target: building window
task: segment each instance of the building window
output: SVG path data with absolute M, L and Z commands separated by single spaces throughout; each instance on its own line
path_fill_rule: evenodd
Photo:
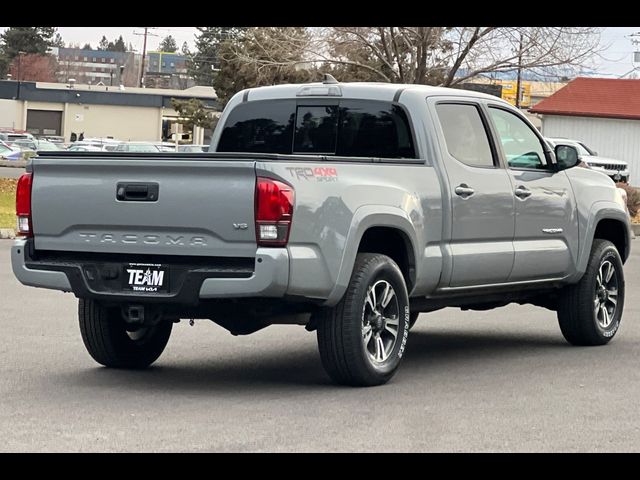
M 175 67 L 175 63 L 173 62 L 171 62 L 170 65 L 173 69 Z
M 111 64 L 115 63 L 113 58 L 111 58 L 110 61 L 110 63 L 113 63 Z
M 92 63 L 93 61 L 95 64 L 96 60 L 96 57 L 93 57 L 92 59 Z
M 106 59 L 104 58 L 102 58 L 102 63 L 105 63 L 106 61 Z
M 83 57 L 85 62 L 87 62 L 88 58 L 87 57 Z
M 162 62 L 162 68 L 165 68 L 166 66 L 166 62 Z

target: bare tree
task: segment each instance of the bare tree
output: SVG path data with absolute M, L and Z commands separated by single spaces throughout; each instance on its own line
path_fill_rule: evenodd
M 25 55 L 18 55 L 9 66 L 10 72 L 14 79 L 24 81 L 47 82 L 56 82 L 56 73 L 57 63 L 55 59 L 52 55 L 33 54 L 27 54 Z
M 309 29 L 301 33 L 301 29 L 277 29 L 277 35 L 264 28 L 259 36 L 253 28 L 244 39 L 253 46 L 249 49 L 246 43 L 231 51 L 238 61 L 250 66 L 258 75 L 266 69 L 291 67 L 305 64 L 309 67 L 320 65 L 341 75 L 340 80 L 368 80 L 401 83 L 416 83 L 451 86 L 482 74 L 520 69 L 533 70 L 542 74 L 561 73 L 566 76 L 586 65 L 600 50 L 600 29 L 579 27 L 332 27 Z
M 214 78 L 214 86 L 219 99 L 224 103 L 234 93 L 246 87 L 310 81 L 314 75 L 310 71 L 314 67 L 305 56 L 309 49 L 310 38 L 305 28 L 299 27 L 258 27 L 247 29 L 240 34 L 224 41 L 220 44 L 218 55 L 220 68 Z

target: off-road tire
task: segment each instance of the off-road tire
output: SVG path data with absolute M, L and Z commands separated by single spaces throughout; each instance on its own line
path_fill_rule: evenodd
M 577 284 L 565 287 L 559 300 L 557 314 L 560 328 L 564 337 L 569 343 L 579 346 L 588 346 L 603 345 L 609 342 L 615 335 L 619 328 L 623 310 L 625 293 L 623 267 L 621 257 L 615 246 L 610 241 L 599 239 L 594 239 L 589 260 L 584 275 Z M 615 268 L 612 277 L 616 276 L 617 303 L 615 307 L 614 314 L 609 316 L 610 324 L 605 327 L 598 319 L 598 315 L 602 316 L 602 312 L 598 313 L 597 309 L 598 275 L 601 267 L 608 261 Z M 606 291 L 614 291 L 613 287 Z
M 331 378 L 339 384 L 355 386 L 372 386 L 386 383 L 396 372 L 401 362 L 405 350 L 409 326 L 409 305 L 405 280 L 399 267 L 390 257 L 381 254 L 359 253 L 357 257 L 348 288 L 342 300 L 333 308 L 325 308 L 317 314 L 317 337 L 320 355 L 323 366 Z M 381 329 L 374 334 L 373 353 L 365 345 L 367 334 L 365 328 L 371 330 L 370 315 L 366 313 L 370 308 L 371 303 L 366 303 L 370 288 L 374 286 L 385 288 L 387 283 L 391 286 L 397 300 L 390 300 L 386 308 L 397 309 L 397 317 L 398 325 L 395 340 L 390 340 L 388 328 L 396 328 L 389 321 L 385 327 L 376 326 Z M 374 335 L 388 339 L 386 358 L 379 363 L 373 358 L 378 346 Z M 392 319 L 396 314 L 387 316 Z M 389 310 L 384 309 L 385 315 Z
M 118 309 L 107 309 L 91 299 L 79 299 L 78 309 L 80 330 L 86 349 L 95 361 L 107 367 L 129 369 L 139 369 L 147 367 L 155 361 L 161 354 L 166 346 L 171 333 L 173 323 L 169 321 L 162 321 L 154 326 L 146 327 L 145 331 L 140 331 L 141 337 L 137 339 L 135 332 L 131 333 L 127 332 L 127 326 Z

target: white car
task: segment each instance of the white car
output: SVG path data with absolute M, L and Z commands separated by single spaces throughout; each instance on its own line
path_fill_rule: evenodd
M 563 138 L 546 138 L 553 148 L 557 145 L 568 145 L 576 148 L 580 157 L 591 169 L 602 172 L 610 177 L 616 182 L 621 182 L 628 183 L 630 173 L 628 163 L 624 161 L 602 157 L 582 142 L 575 140 Z

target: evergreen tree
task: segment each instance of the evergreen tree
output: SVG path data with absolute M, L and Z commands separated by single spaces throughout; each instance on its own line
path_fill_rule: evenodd
M 82 49 L 87 50 L 92 50 L 91 44 L 87 43 L 82 47 Z
M 60 33 L 56 33 L 54 38 L 52 42 L 52 46 L 60 48 L 65 48 L 65 43 Z
M 97 49 L 100 50 L 104 51 L 108 50 L 109 46 L 109 42 L 106 37 L 104 34 L 98 45 Z
M 171 35 L 167 35 L 160 43 L 158 49 L 163 52 L 175 53 L 177 50 L 177 44 L 174 38 Z
M 27 53 L 46 54 L 47 50 L 53 43 L 53 37 L 56 31 L 56 27 L 10 27 L 0 35 L 0 47 L 4 55 L 10 60 L 17 56 L 20 51 Z
M 212 86 L 216 76 L 216 69 L 219 69 L 220 64 L 218 56 L 220 45 L 226 40 L 236 39 L 241 37 L 246 28 L 240 27 L 196 27 L 200 33 L 196 35 L 196 53 L 187 64 L 189 73 L 195 80 L 197 84 L 201 85 Z
M 124 52 L 126 51 L 126 45 L 123 39 L 122 35 L 120 35 L 116 41 L 112 44 L 109 46 L 112 48 L 108 49 L 111 51 Z
M 56 27 L 10 27 L 0 35 L 0 76 L 4 77 L 13 59 L 21 52 L 28 54 L 37 54 L 42 55 L 46 54 L 47 50 L 54 42 L 53 37 L 56 32 Z
M 190 56 L 191 54 L 188 45 L 189 44 L 185 41 L 182 46 L 181 51 L 182 55 L 186 56 Z

